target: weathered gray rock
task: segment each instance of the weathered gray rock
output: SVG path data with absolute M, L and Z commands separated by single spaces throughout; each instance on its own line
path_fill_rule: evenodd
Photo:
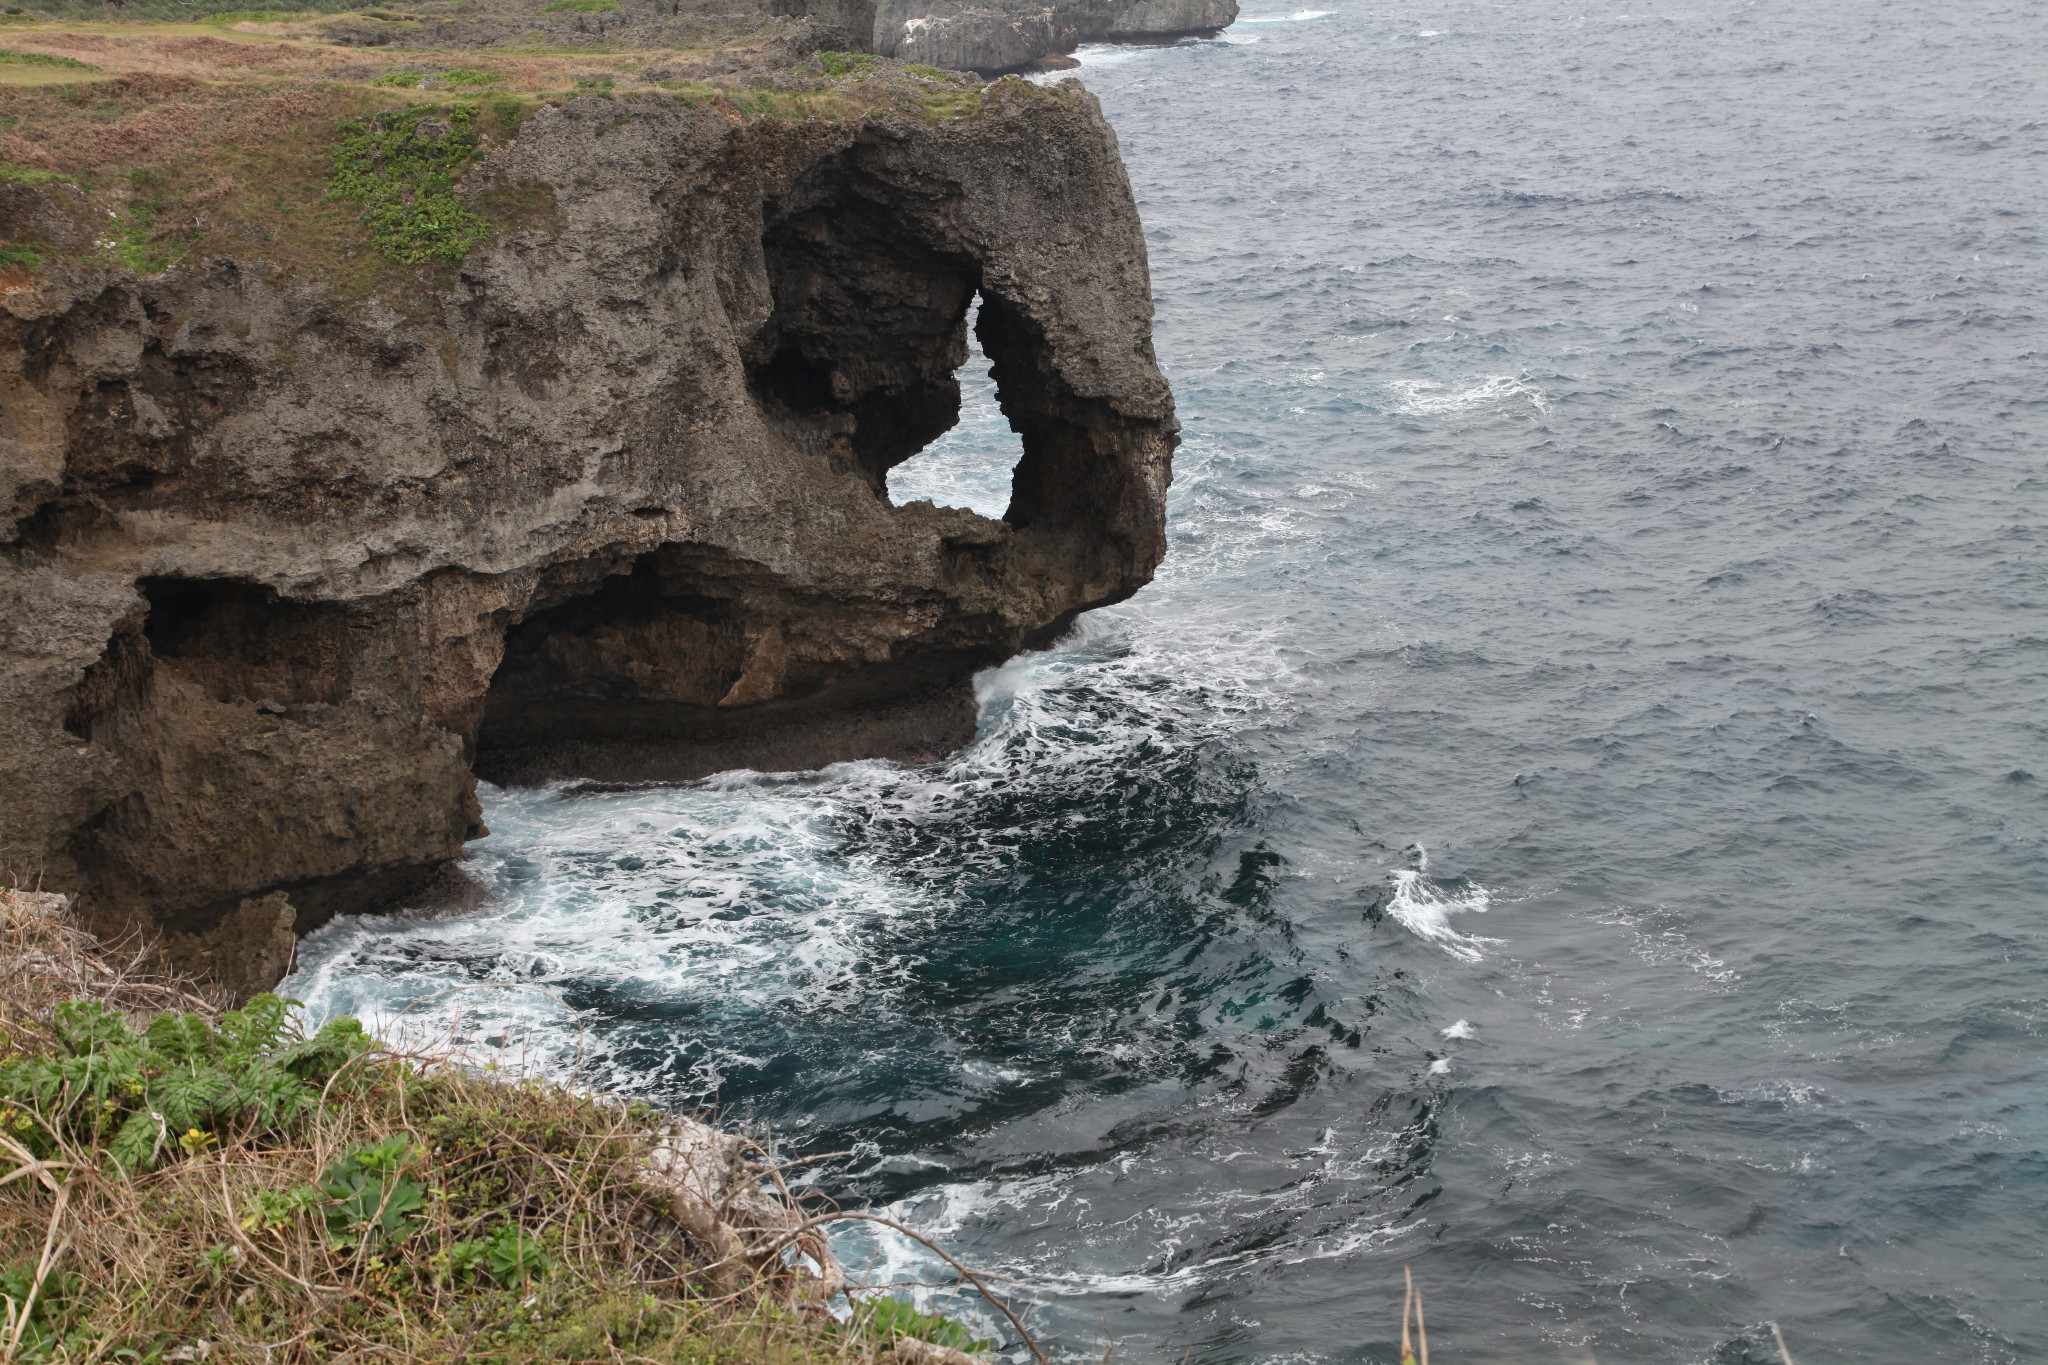
M 342 306 L 324 282 L 218 256 L 154 278 L 80 280 L 0 297 L 0 859 L 69 892 L 102 930 L 146 921 L 218 958 L 231 915 L 274 961 L 274 892 L 289 895 L 299 928 L 406 893 L 481 831 L 473 778 L 684 778 L 735 765 L 793 768 L 860 756 L 933 757 L 971 736 L 970 675 L 1143 585 L 1163 552 L 1163 501 L 1177 424 L 1152 352 L 1145 248 L 1113 136 L 1085 91 L 1006 80 L 987 89 L 978 116 L 942 123 L 905 113 L 841 122 L 746 121 L 665 100 L 582 100 L 541 112 L 467 182 L 549 199 L 543 223 L 478 249 L 445 286 Z M 979 332 L 1024 451 L 1005 519 L 886 499 L 884 475 L 955 420 L 968 305 L 980 294 Z
M 1239 12 L 1234 0 L 881 0 L 873 6 L 872 50 L 884 56 L 949 68 L 990 72 L 1015 70 L 1074 50 L 1080 43 L 1097 40 L 1168 41 L 1182 36 L 1212 34 L 1230 26 Z M 781 0 L 786 13 L 812 13 L 837 32 L 858 22 L 847 0 Z M 814 2 L 815 10 L 798 8 Z

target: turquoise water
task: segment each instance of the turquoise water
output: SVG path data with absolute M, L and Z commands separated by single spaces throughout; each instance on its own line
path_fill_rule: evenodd
M 319 1007 L 382 1014 L 602 1086 L 749 1118 L 798 1151 L 856 1150 L 818 1172 L 823 1189 L 914 1218 L 1036 1305 L 1032 1320 L 1071 1358 L 1219 1362 L 1392 1361 L 1404 1263 L 1429 1290 L 1434 1350 L 1445 1361 L 1761 1362 L 1776 1319 L 1800 1362 L 2047 1359 L 2048 633 L 2048 245 L 2048 11 L 2038 5 L 1473 3 L 1256 12 L 1216 42 L 1084 52 L 1083 76 L 1118 130 L 1151 240 L 1160 351 L 1186 423 L 1160 580 L 1060 646 L 985 675 L 977 743 L 929 770 L 875 764 L 639 790 L 492 792 L 471 865 L 490 897 L 461 915 L 338 923 L 307 943 L 294 987 Z M 1015 444 L 979 381 L 953 434 L 891 476 L 891 494 L 1000 510 Z M 938 1278 L 914 1247 L 848 1236 L 842 1254 L 878 1277 Z

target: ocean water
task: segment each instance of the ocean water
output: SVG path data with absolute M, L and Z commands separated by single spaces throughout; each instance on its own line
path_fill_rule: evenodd
M 819 1190 L 915 1220 L 1002 1281 L 1062 1358 L 1174 1362 L 1392 1362 L 1405 1264 L 1426 1290 L 1434 1355 L 1444 1363 L 1775 1361 L 1774 1320 L 1800 1363 L 2048 1360 L 2048 6 L 1869 0 L 1461 0 L 1430 5 L 1324 0 L 1327 10 L 1256 10 L 1214 42 L 1084 51 L 1082 76 L 1117 127 L 1151 240 L 1160 351 L 1187 427 L 1171 502 L 1172 556 L 1151 589 L 981 680 L 981 737 L 936 768 L 876 764 L 640 790 L 493 791 L 471 865 L 490 898 L 460 915 L 340 922 L 307 943 L 293 987 L 321 1010 L 354 1009 L 604 1087 L 747 1119 L 797 1152 L 854 1152 L 814 1168 Z M 891 494 L 1000 510 L 1016 445 L 977 372 L 960 427 L 891 477 Z M 915 1247 L 850 1231 L 840 1252 L 874 1278 L 944 1279 Z

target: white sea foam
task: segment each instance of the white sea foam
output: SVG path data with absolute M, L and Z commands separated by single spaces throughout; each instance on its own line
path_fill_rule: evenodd
M 1523 398 L 1540 410 L 1547 410 L 1547 400 L 1542 391 L 1519 375 L 1493 375 L 1461 387 L 1430 380 L 1389 380 L 1385 386 L 1400 396 L 1393 410 L 1414 415 L 1436 415 L 1467 411 L 1515 398 Z
M 1467 1020 L 1461 1018 L 1439 1032 L 1447 1039 L 1465 1040 L 1473 1038 L 1477 1034 L 1474 1026 Z
M 1080 46 L 1071 55 L 1083 68 L 1116 66 L 1153 57 L 1163 49 L 1159 47 L 1109 43 L 1093 43 Z M 1044 79 L 1055 81 L 1064 78 L 1067 72 L 1044 73 Z
M 1051 1234 L 1037 1252 L 1023 1250 L 998 1267 L 987 1266 L 1013 1296 L 1042 1300 L 1095 1296 L 1186 1293 L 1234 1273 L 1348 1257 L 1405 1235 L 1403 1228 L 1363 1221 L 1340 1232 L 1284 1237 L 1248 1250 L 1231 1250 L 1177 1261 L 1170 1269 L 1128 1269 L 1132 1263 L 1154 1260 L 1221 1224 L 1266 1214 L 1300 1196 L 1298 1191 L 1220 1194 L 1226 1209 L 1160 1206 L 1105 1219 L 1064 1174 L 941 1184 L 877 1211 L 945 1245 L 969 1245 L 978 1226 L 1046 1228 Z M 901 1284 L 921 1303 L 928 1302 L 930 1283 L 950 1280 L 945 1264 L 918 1243 L 873 1224 L 846 1223 L 833 1231 L 834 1252 L 850 1272 L 873 1284 Z M 1385 1149 L 1377 1147 L 1325 1165 L 1327 1177 L 1377 1186 L 1384 1182 Z M 1086 1249 L 1105 1252 L 1123 1268 L 1088 1268 Z M 966 1299 L 950 1299 L 952 1308 L 975 1310 Z
M 826 819 L 834 810 L 833 784 L 859 774 L 829 772 L 807 782 L 733 774 L 708 784 L 614 792 L 484 791 L 493 837 L 476 846 L 464 863 L 489 896 L 485 908 L 451 916 L 350 917 L 334 922 L 307 940 L 289 989 L 321 1016 L 350 1012 L 403 1037 L 445 1037 L 464 1047 L 512 1049 L 531 1068 L 639 1090 L 649 1083 L 705 1094 L 716 1089 L 724 1039 L 675 1058 L 668 1075 L 613 1075 L 606 1041 L 587 1030 L 602 1015 L 571 1009 L 550 992 L 560 987 L 603 991 L 613 1009 L 713 995 L 729 1006 L 797 1014 L 879 1008 L 916 964 L 893 933 L 877 942 L 876 929 L 889 921 L 934 909 L 923 888 L 840 851 Z
M 1519 375 L 1493 375 L 1460 388 L 1434 380 L 1411 379 L 1387 380 L 1383 385 L 1397 396 L 1389 410 L 1407 415 L 1434 416 L 1464 412 L 1514 398 L 1524 398 L 1540 411 L 1547 411 L 1547 401 L 1543 392 Z
M 1235 22 L 1240 25 L 1256 25 L 1303 22 L 1332 16 L 1333 11 L 1304 9 L 1284 14 L 1269 14 L 1250 16 L 1242 16 Z
M 1393 893 L 1385 912 L 1408 930 L 1463 961 L 1478 961 L 1483 955 L 1482 946 L 1500 941 L 1461 933 L 1451 927 L 1451 916 L 1469 913 L 1485 913 L 1493 903 L 1490 890 L 1475 883 L 1448 892 L 1420 869 L 1407 869 L 1392 871 Z

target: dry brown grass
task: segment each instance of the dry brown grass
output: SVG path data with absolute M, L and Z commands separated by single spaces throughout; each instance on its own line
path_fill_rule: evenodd
M 386 1361 L 939 1362 L 970 1359 L 914 1341 L 882 1341 L 841 1328 L 822 1305 L 840 1283 L 820 1231 L 835 1211 L 801 1211 L 761 1151 L 642 1106 L 614 1104 L 544 1083 L 507 1081 L 446 1055 L 369 1052 L 334 1073 L 316 1110 L 284 1129 L 264 1132 L 251 1123 L 189 1134 L 152 1169 L 132 1174 L 111 1166 L 66 1112 L 78 1096 L 0 1110 L 0 1361 Z M 0 1020 L 13 1058 L 50 1054 L 55 1007 L 81 995 L 141 1016 L 169 1007 L 219 1019 L 218 1000 L 154 969 L 146 952 L 110 954 L 34 899 L 0 891 Z M 382 1143 L 390 1173 L 372 1177 L 369 1223 L 415 1198 L 420 1206 L 384 1237 L 334 1213 L 336 1173 L 373 1169 L 360 1154 Z M 509 1269 L 486 1253 L 493 1242 L 516 1251 Z
M 55 1005 L 67 999 L 94 998 L 136 1021 L 167 1010 L 218 1013 L 226 1003 L 219 993 L 169 972 L 149 942 L 136 937 L 108 944 L 79 929 L 62 911 L 63 898 L 0 888 L 0 1061 L 19 1051 L 42 1051 L 50 1045 L 48 1023 Z

